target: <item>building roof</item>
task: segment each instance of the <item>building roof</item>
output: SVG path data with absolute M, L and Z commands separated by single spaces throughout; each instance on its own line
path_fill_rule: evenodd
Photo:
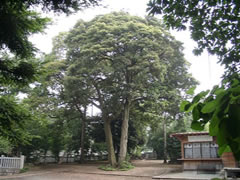
M 209 132 L 184 132 L 180 133 L 174 133 L 169 136 L 171 137 L 175 137 L 184 136 L 188 136 L 203 135 L 209 135 Z

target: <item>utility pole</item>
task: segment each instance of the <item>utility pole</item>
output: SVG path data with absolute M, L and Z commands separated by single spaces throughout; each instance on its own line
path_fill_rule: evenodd
M 167 134 L 166 130 L 167 132 L 166 125 L 166 115 L 164 112 L 163 117 L 163 128 L 164 142 L 164 158 L 163 156 L 164 160 L 164 163 L 167 163 Z

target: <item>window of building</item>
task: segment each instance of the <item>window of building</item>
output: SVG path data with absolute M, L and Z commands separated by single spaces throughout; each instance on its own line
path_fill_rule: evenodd
M 199 142 L 195 143 L 188 143 L 184 144 L 184 158 L 188 159 L 192 159 L 209 158 L 218 158 L 218 152 L 217 154 L 218 149 L 218 145 L 216 143 L 212 142 Z

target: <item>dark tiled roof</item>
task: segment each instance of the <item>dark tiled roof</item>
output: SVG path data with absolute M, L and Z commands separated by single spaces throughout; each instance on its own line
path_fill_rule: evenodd
M 187 136 L 202 135 L 209 135 L 209 133 L 207 132 L 184 132 L 180 133 L 174 133 L 170 135 L 172 137 L 183 136 Z

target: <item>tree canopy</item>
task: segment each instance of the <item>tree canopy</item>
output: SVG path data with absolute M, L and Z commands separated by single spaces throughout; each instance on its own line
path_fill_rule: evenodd
M 239 32 L 240 24 L 240 5 L 239 1 L 235 0 L 227 1 L 223 0 L 203 1 L 205 0 L 195 1 L 185 0 L 180 2 L 175 0 L 171 1 L 157 0 L 151 0 L 148 5 L 150 14 L 163 14 L 163 18 L 165 22 L 168 27 L 176 28 L 178 30 L 186 30 L 189 22 L 189 30 L 191 34 L 192 39 L 196 41 L 198 46 L 195 48 L 194 52 L 197 56 L 202 53 L 205 48 L 211 54 L 215 54 L 218 56 L 221 63 L 228 66 L 229 65 L 234 64 L 239 66 L 239 61 L 240 57 L 239 53 L 240 45 L 240 36 Z
M 35 12 L 33 9 L 40 6 L 44 10 L 50 11 L 67 13 L 71 13 L 80 9 L 85 8 L 91 5 L 97 5 L 99 1 L 95 0 L 91 0 L 77 1 L 73 0 L 61 1 L 53 0 L 49 1 L 41 0 L 36 0 L 26 1 L 28 0 L 20 1 L 21 0 L 14 1 L 2 0 L 0 6 L 0 62 L 1 63 L 0 70 L 1 74 L 5 74 L 7 73 L 11 76 L 15 76 L 17 77 L 23 75 L 21 78 L 27 78 L 22 70 L 22 73 L 14 71 L 9 67 L 7 62 L 1 52 L 10 52 L 20 58 L 27 58 L 29 59 L 33 56 L 37 49 L 33 45 L 28 39 L 32 35 L 43 31 L 49 23 L 51 19 L 42 17 L 39 13 Z M 25 68 L 29 71 L 30 63 L 27 68 L 26 62 L 24 67 L 21 63 L 21 68 Z M 30 71 L 29 72 L 29 77 L 31 77 Z

